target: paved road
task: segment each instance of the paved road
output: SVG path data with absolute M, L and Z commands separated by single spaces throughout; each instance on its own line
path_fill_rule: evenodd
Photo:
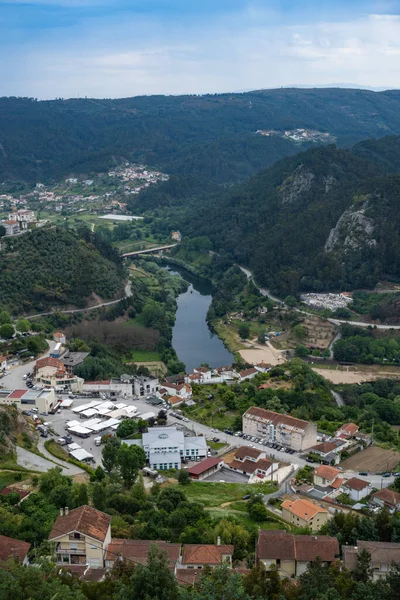
M 71 314 L 88 312 L 94 310 L 104 307 L 114 305 L 131 296 L 132 295 L 131 288 L 131 283 L 129 280 L 125 287 L 125 294 L 122 298 L 115 300 L 98 304 L 94 306 L 89 307 L 80 309 L 73 309 L 63 310 L 55 309 L 55 310 L 43 313 L 32 315 L 27 318 L 33 319 L 53 314 L 55 312 L 65 314 Z
M 379 325 L 381 324 L 376 325 L 372 323 L 368 323 L 356 321 L 343 320 L 341 319 L 328 318 L 328 321 L 338 326 L 345 323 L 355 326 L 362 327 L 370 327 L 370 326 L 378 328 L 376 329 L 388 330 L 393 329 L 397 330 L 400 329 L 400 325 Z
M 13 367 L 7 375 L 0 379 L 0 388 L 2 385 L 4 389 L 28 389 L 25 381 L 23 378 L 23 376 L 32 371 L 35 363 L 35 359 L 24 364 Z M 47 357 L 53 351 L 56 344 L 53 340 L 48 340 L 49 346 L 49 350 L 40 357 Z
M 31 452 L 18 446 L 17 447 L 17 461 L 20 466 L 36 471 L 42 472 L 46 472 L 56 466 L 54 463 Z M 58 461 L 58 465 L 62 467 L 63 474 L 71 476 L 79 473 L 83 473 L 84 471 L 72 464 L 67 467 L 63 467 Z M 42 448 L 39 450 L 43 451 Z

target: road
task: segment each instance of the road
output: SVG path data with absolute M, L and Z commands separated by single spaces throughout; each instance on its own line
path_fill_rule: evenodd
M 17 463 L 21 466 L 34 471 L 45 472 L 53 468 L 57 465 L 61 467 L 64 475 L 72 476 L 78 474 L 84 473 L 85 471 L 74 465 L 70 464 L 64 466 L 52 456 L 50 461 L 37 455 L 27 450 L 17 446 Z M 43 452 L 43 448 L 38 447 L 42 453 Z M 58 465 L 54 464 L 55 461 Z
M 25 381 L 23 378 L 23 376 L 32 371 L 36 360 L 32 360 L 22 365 L 16 366 L 11 369 L 8 374 L 3 377 L 0 381 L 0 387 L 2 386 L 6 389 L 28 389 Z M 42 355 L 41 358 L 47 357 L 54 350 L 56 343 L 52 340 L 47 340 L 49 344 L 49 350 Z
M 278 304 L 280 304 L 284 305 L 283 301 L 277 297 L 273 296 L 266 288 L 262 288 L 258 286 L 258 285 L 255 281 L 253 275 L 251 271 L 240 265 L 237 265 L 246 276 L 248 280 L 251 280 L 254 284 L 261 294 L 261 295 L 269 297 L 272 300 Z
M 339 326 L 342 324 L 346 323 L 350 325 L 361 327 L 376 327 L 377 329 L 388 330 L 393 329 L 397 330 L 400 329 L 400 325 L 382 325 L 380 324 L 376 325 L 372 323 L 361 322 L 357 321 L 352 321 L 340 319 L 328 318 L 327 320 L 333 324 Z
M 94 310 L 104 307 L 114 305 L 131 296 L 132 294 L 131 287 L 131 283 L 132 282 L 128 281 L 125 287 L 125 293 L 123 297 L 116 300 L 111 301 L 98 304 L 93 306 L 80 309 L 72 309 L 62 310 L 56 309 L 52 311 L 47 312 L 28 316 L 27 318 L 32 319 L 38 318 L 43 316 L 47 316 L 52 314 L 55 312 L 63 314 L 71 314 L 88 312 Z
M 173 244 L 172 244 L 156 247 L 146 249 L 137 251 L 129 252 L 121 255 L 124 259 L 125 258 L 137 255 L 159 251 L 172 248 L 177 246 L 179 244 L 175 243 Z

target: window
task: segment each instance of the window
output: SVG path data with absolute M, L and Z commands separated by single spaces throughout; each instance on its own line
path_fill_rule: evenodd
M 95 545 L 91 545 L 90 548 L 93 549 L 97 549 L 99 548 Z
M 75 543 L 71 543 L 70 545 L 70 549 L 73 550 L 77 550 L 78 548 L 77 549 L 77 544 Z
M 75 539 L 80 539 L 81 537 L 80 533 L 76 532 L 75 531 L 73 535 Z

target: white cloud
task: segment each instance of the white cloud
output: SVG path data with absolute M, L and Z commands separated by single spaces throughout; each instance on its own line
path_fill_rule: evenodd
M 0 94 L 36 96 L 40 98 L 82 96 L 113 97 L 160 93 L 170 94 L 215 92 L 276 87 L 289 84 L 316 85 L 344 82 L 379 87 L 400 87 L 400 17 L 392 15 L 371 15 L 352 21 L 315 23 L 295 25 L 278 24 L 268 15 L 252 10 L 210 23 L 161 22 L 142 16 L 110 19 L 106 22 L 101 19 L 87 20 L 72 32 L 60 29 L 55 33 L 48 32 L 23 54 L 16 49 L 7 66 L 2 67 L 0 73 Z

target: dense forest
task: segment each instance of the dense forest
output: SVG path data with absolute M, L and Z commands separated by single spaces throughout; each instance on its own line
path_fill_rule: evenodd
M 242 184 L 226 189 L 196 191 L 195 186 L 188 191 L 185 199 L 185 187 L 176 180 L 173 188 L 160 185 L 158 190 L 149 190 L 135 201 L 145 210 L 151 208 L 157 215 L 162 213 L 185 234 L 193 237 L 207 236 L 212 244 L 212 248 L 234 262 L 249 266 L 253 271 L 258 282 L 285 296 L 303 291 L 335 290 L 373 287 L 379 279 L 384 277 L 396 280 L 400 275 L 400 251 L 398 198 L 400 193 L 400 178 L 396 173 L 400 160 L 400 138 L 391 136 L 376 142 L 376 153 L 382 152 L 382 160 L 377 160 L 372 141 L 358 144 L 351 150 L 338 149 L 333 145 L 311 149 L 279 161 Z
M 275 89 L 244 93 L 195 96 L 146 96 L 113 100 L 81 99 L 38 101 L 32 98 L 0 98 L 0 127 L 1 133 L 0 180 L 15 179 L 32 182 L 104 169 L 122 156 L 164 169 L 168 173 L 191 173 L 222 183 L 243 179 L 284 156 L 297 152 L 302 146 L 276 136 L 268 137 L 256 136 L 254 131 L 270 129 L 282 131 L 297 128 L 317 129 L 335 136 L 339 145 L 349 145 L 367 138 L 400 133 L 400 97 L 397 91 L 376 92 L 348 89 Z
M 93 292 L 106 300 L 113 299 L 118 293 L 122 294 L 125 277 L 125 271 L 118 253 L 102 239 L 98 239 L 87 230 L 82 232 L 86 239 L 62 229 L 46 227 L 34 230 L 16 238 L 11 238 L 4 243 L 4 247 L 0 254 L 0 307 L 9 309 L 13 314 L 39 312 L 55 306 L 74 305 L 84 307 Z

